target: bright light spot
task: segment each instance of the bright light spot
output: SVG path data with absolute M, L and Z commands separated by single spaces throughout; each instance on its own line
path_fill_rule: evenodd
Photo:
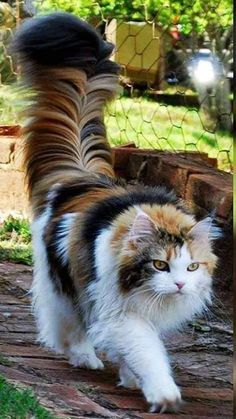
M 214 82 L 215 80 L 215 74 L 214 70 L 213 65 L 210 61 L 206 60 L 199 60 L 196 66 L 193 71 L 194 75 L 194 77 L 198 83 L 206 84 L 210 84 Z

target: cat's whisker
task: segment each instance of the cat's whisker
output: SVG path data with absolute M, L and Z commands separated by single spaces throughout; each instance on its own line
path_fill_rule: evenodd
M 147 315 L 149 318 L 152 312 L 153 305 L 157 302 L 159 296 L 155 294 L 154 294 L 151 299 L 147 302 Z
M 130 303 L 131 300 L 138 296 L 142 296 L 141 295 L 145 296 L 150 292 L 154 292 L 153 289 L 148 286 L 144 287 L 141 290 L 137 291 L 138 290 L 133 291 L 133 293 L 127 298 L 125 302 L 124 309 L 127 309 L 127 307 Z M 135 305 L 135 302 L 132 303 Z

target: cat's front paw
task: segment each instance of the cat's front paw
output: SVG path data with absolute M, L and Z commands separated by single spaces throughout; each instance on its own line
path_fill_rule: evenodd
M 179 409 L 181 402 L 181 394 L 179 389 L 172 379 L 160 383 L 151 384 L 151 382 L 145 384 L 142 388 L 145 397 L 148 403 L 151 405 L 150 412 L 154 413 L 155 412 L 163 413 L 166 412 L 175 412 Z
M 139 388 L 138 383 L 138 381 L 134 375 L 126 365 L 122 365 L 119 372 L 120 380 L 118 384 L 118 388 L 120 386 L 130 389 L 135 389 Z

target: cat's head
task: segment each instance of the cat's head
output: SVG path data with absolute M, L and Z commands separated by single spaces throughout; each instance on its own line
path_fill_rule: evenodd
M 198 306 L 204 305 L 210 298 L 211 292 L 212 276 L 217 259 L 212 250 L 212 243 L 220 234 L 220 229 L 213 224 L 210 216 L 198 222 L 190 215 L 170 204 L 160 206 L 144 204 L 130 209 L 119 216 L 114 227 L 112 246 L 117 261 L 120 292 L 127 296 L 144 292 L 167 297 L 170 304 L 180 300 L 185 303 L 189 300 L 198 302 Z

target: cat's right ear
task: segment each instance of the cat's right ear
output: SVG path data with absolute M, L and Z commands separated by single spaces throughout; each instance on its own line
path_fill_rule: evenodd
M 188 236 L 195 239 L 196 240 L 205 240 L 214 241 L 218 239 L 222 236 L 222 232 L 221 228 L 216 225 L 211 216 L 209 216 L 196 223 L 189 232 Z

